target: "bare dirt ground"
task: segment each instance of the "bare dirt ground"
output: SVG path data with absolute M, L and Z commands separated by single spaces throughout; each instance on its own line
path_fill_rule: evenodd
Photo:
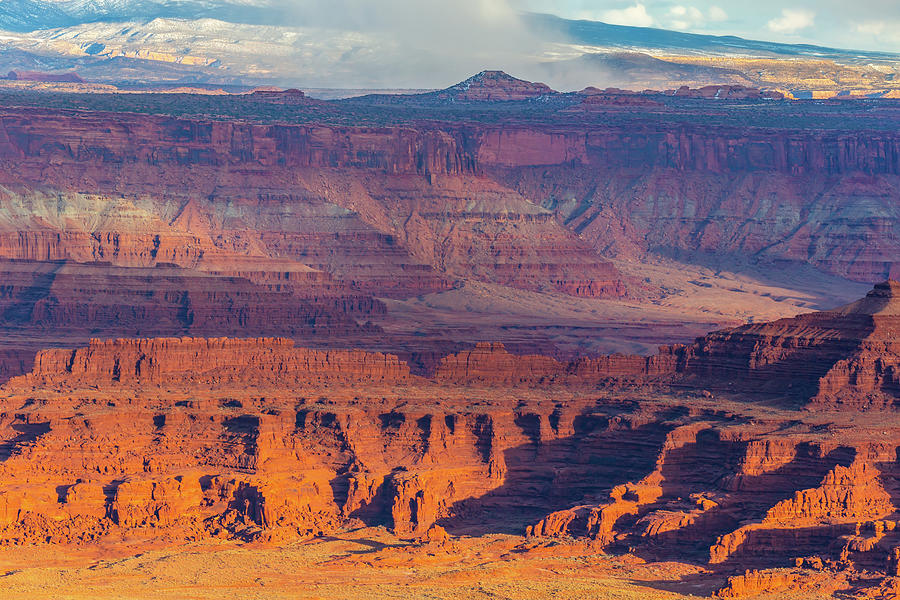
M 54 598 L 62 600 L 105 599 L 129 600 L 146 599 L 224 600 L 273 599 L 327 599 L 366 600 L 395 599 L 501 599 L 618 600 L 707 598 L 725 578 L 709 577 L 701 567 L 677 563 L 647 563 L 633 556 L 610 556 L 600 553 L 587 542 L 531 542 L 516 536 L 492 535 L 475 538 L 459 538 L 438 547 L 398 539 L 382 528 L 365 528 L 276 548 L 232 543 L 198 543 L 179 549 L 141 551 L 135 546 L 122 545 L 63 550 L 46 546 L 0 550 L 0 591 L 5 597 L 20 599 Z M 779 599 L 812 600 L 815 594 L 780 594 Z
M 670 563 L 648 565 L 633 556 L 613 557 L 599 554 L 584 542 L 548 545 L 525 542 L 521 537 L 496 535 L 454 540 L 440 547 L 399 540 L 381 528 L 367 528 L 272 549 L 249 545 L 204 543 L 173 550 L 138 551 L 126 545 L 63 550 L 49 546 L 0 550 L 0 591 L 6 598 L 111 599 L 309 599 L 340 598 L 349 600 L 408 598 L 529 599 L 546 598 L 569 599 L 675 599 L 696 597 L 693 592 L 709 596 L 709 578 L 705 578 L 701 589 L 691 590 L 690 576 L 702 568 Z
M 687 343 L 711 331 L 752 322 L 761 322 L 794 316 L 801 313 L 838 307 L 865 295 L 872 285 L 853 282 L 804 268 L 757 270 L 698 265 L 656 256 L 643 261 L 617 260 L 613 263 L 630 281 L 631 298 L 620 300 L 581 298 L 555 293 L 525 291 L 494 284 L 470 281 L 450 291 L 422 296 L 405 301 L 387 300 L 390 318 L 382 325 L 391 333 L 443 338 L 454 341 L 501 341 L 507 344 L 550 343 L 562 351 L 574 353 L 629 353 L 654 354 L 660 344 Z

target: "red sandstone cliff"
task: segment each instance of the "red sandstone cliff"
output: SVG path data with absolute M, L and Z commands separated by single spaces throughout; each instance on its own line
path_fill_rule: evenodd
M 0 483 L 0 542 L 21 543 L 44 537 L 56 542 L 83 542 L 109 535 L 151 536 L 172 541 L 218 536 L 276 541 L 329 532 L 353 523 L 385 524 L 402 536 L 420 538 L 438 524 L 450 532 L 521 531 L 536 537 L 569 535 L 593 537 L 595 543 L 653 558 L 706 561 L 722 569 L 779 566 L 804 556 L 820 555 L 835 563 L 883 569 L 897 543 L 893 478 L 899 473 L 893 423 L 880 420 L 834 437 L 828 426 L 805 427 L 794 412 L 722 402 L 695 394 L 684 397 L 637 388 L 619 395 L 609 388 L 599 395 L 595 387 L 629 373 L 633 381 L 669 372 L 667 353 L 651 360 L 628 357 L 564 363 L 541 356 L 513 357 L 498 345 L 484 345 L 444 360 L 434 382 L 414 377 L 396 357 L 362 352 L 304 350 L 282 339 L 171 339 L 96 341 L 78 350 L 49 350 L 38 355 L 32 374 L 9 381 L 0 394 Z M 796 583 L 766 578 L 735 580 L 723 594 Z M 579 393 L 579 368 L 591 389 Z
M 458 126 L 369 128 L 202 121 L 135 115 L 25 111 L 0 117 L 0 175 L 9 209 L 0 220 L 0 257 L 36 260 L 104 260 L 120 266 L 151 266 L 161 261 L 214 272 L 238 272 L 234 264 L 253 258 L 262 274 L 276 272 L 288 261 L 324 272 L 356 289 L 382 296 L 406 297 L 448 288 L 448 278 L 476 278 L 534 290 L 552 290 L 580 296 L 620 296 L 626 291 L 619 274 L 586 243 L 559 224 L 550 212 L 537 207 L 519 194 L 478 175 L 474 133 Z
M 236 385 L 289 385 L 339 381 L 356 383 L 373 382 L 395 384 L 410 380 L 409 368 L 394 356 L 360 351 L 321 351 L 296 348 L 292 340 L 275 338 L 252 339 L 206 338 L 158 338 L 131 340 L 123 339 L 107 341 L 92 340 L 88 347 L 73 350 L 61 349 L 46 350 L 36 355 L 32 372 L 8 383 L 10 387 L 25 386 L 63 385 L 69 387 L 118 384 L 127 386 L 174 385 L 184 382 L 193 385 L 218 385 L 229 383 Z
M 474 385 L 545 385 L 549 384 L 596 385 L 602 382 L 611 383 L 641 383 L 668 382 L 675 376 L 678 357 L 667 348 L 662 349 L 659 355 L 647 357 L 632 355 L 614 355 L 595 358 L 583 358 L 568 362 L 560 362 L 550 357 L 539 355 L 517 355 L 509 353 L 501 343 L 478 343 L 474 349 L 447 356 L 440 361 L 434 378 L 443 383 Z
M 897 334 L 900 329 L 900 283 L 888 281 L 876 286 L 864 299 L 834 310 L 802 315 L 769 323 L 749 325 L 708 335 L 685 349 L 685 372 L 696 381 L 718 382 L 734 389 L 768 390 L 821 404 L 843 404 L 860 407 L 893 406 L 900 397 L 900 348 Z
M 876 281 L 889 276 L 899 249 L 890 234 L 900 163 L 899 141 L 890 132 L 759 129 L 729 125 L 672 125 L 640 120 L 625 127 L 582 122 L 469 124 L 451 122 L 363 128 L 319 125 L 256 124 L 143 116 L 8 109 L 0 118 L 0 153 L 11 161 L 3 182 L 58 187 L 62 192 L 82 191 L 135 194 L 194 188 L 194 199 L 215 195 L 222 200 L 236 189 L 258 189 L 263 195 L 286 192 L 293 184 L 285 171 L 339 169 L 364 188 L 390 181 L 391 176 L 413 174 L 431 179 L 413 191 L 417 198 L 436 197 L 431 186 L 443 176 L 465 176 L 487 188 L 486 176 L 520 192 L 524 202 L 519 209 L 467 210 L 426 209 L 440 221 L 420 220 L 411 207 L 374 213 L 358 204 L 345 181 L 330 182 L 330 201 L 361 214 L 367 226 L 410 243 L 418 233 L 397 223 L 427 224 L 431 236 L 447 226 L 490 214 L 510 216 L 505 231 L 513 231 L 527 204 L 553 207 L 564 222 L 595 250 L 635 254 L 661 249 L 677 252 L 709 252 L 805 263 L 859 280 Z M 548 221 L 535 229 L 552 232 L 579 267 L 586 268 L 585 254 Z M 611 276 L 577 278 L 568 273 L 558 287 L 584 293 L 593 278 L 607 286 Z M 322 236 L 302 241 L 292 234 L 293 251 L 321 252 Z M 461 249 L 465 239 L 446 239 L 446 244 Z M 559 281 L 552 268 L 539 278 Z M 350 268 L 345 259 L 340 267 L 331 262 L 334 273 Z M 430 268 L 442 270 L 442 263 L 425 261 Z M 167 244 L 167 231 L 158 231 L 163 246 Z M 491 233 L 474 237 L 490 244 Z M 412 249 L 417 258 L 425 258 L 424 249 Z M 517 256 L 514 249 L 499 265 Z M 125 232 L 100 229 L 101 235 Z M 274 181 L 289 179 L 272 190 Z

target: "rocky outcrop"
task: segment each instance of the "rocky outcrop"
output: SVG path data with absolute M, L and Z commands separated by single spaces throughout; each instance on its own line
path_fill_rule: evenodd
M 647 357 L 632 355 L 614 355 L 595 358 L 582 358 L 569 362 L 561 362 L 551 357 L 540 355 L 518 355 L 509 353 L 502 343 L 477 343 L 475 348 L 445 357 L 439 362 L 434 378 L 443 383 L 492 386 L 503 385 L 593 384 L 606 383 L 640 383 L 669 382 L 676 374 L 678 355 L 669 348 L 662 349 L 659 355 Z
M 427 100 L 443 102 L 502 102 L 527 100 L 550 94 L 557 93 L 548 86 L 542 83 L 536 83 L 523 80 L 513 77 L 501 71 L 483 71 L 459 83 L 441 91 L 424 94 L 413 97 L 417 100 Z
M 813 593 L 820 594 L 825 597 L 835 591 L 850 587 L 845 574 L 821 572 L 797 569 L 761 570 L 754 570 L 728 578 L 727 584 L 714 594 L 714 598 L 746 598 L 766 594 Z
M 895 509 L 892 499 L 879 480 L 880 473 L 866 462 L 856 461 L 848 467 L 838 465 L 826 475 L 819 487 L 797 491 L 792 498 L 780 502 L 768 510 L 763 518 L 758 522 L 748 524 L 720 537 L 710 549 L 710 563 L 721 563 L 731 559 L 737 554 L 744 556 L 772 551 L 772 546 L 781 537 L 792 539 L 792 544 L 814 546 L 823 529 L 837 532 L 855 527 L 857 523 L 882 518 L 893 513 Z
M 360 351 L 321 351 L 296 348 L 292 340 L 273 338 L 251 339 L 207 338 L 157 338 L 147 339 L 92 340 L 88 347 L 73 350 L 61 349 L 46 350 L 37 355 L 31 373 L 11 381 L 10 386 L 28 386 L 64 385 L 70 387 L 89 385 L 118 385 L 127 386 L 172 385 L 185 382 L 195 385 L 221 385 L 229 382 L 235 385 L 284 385 L 333 381 L 399 383 L 410 379 L 409 369 L 394 356 Z
M 897 332 L 900 327 L 900 283 L 888 281 L 876 286 L 864 299 L 835 310 L 807 314 L 770 323 L 756 324 L 710 334 L 685 349 L 685 370 L 690 380 L 726 383 L 729 388 L 776 392 L 821 405 L 849 405 L 863 408 L 893 406 L 900 397 L 900 349 L 897 343 Z
M 899 542 L 895 520 L 896 428 L 889 422 L 862 423 L 836 440 L 826 425 L 804 426 L 795 412 L 722 401 L 699 393 L 675 395 L 636 385 L 622 393 L 605 384 L 635 367 L 634 383 L 669 371 L 663 359 L 597 359 L 587 391 L 575 383 L 587 360 L 566 363 L 540 356 L 512 357 L 502 346 L 484 345 L 445 361 L 433 380 L 415 377 L 395 356 L 362 352 L 306 350 L 285 339 L 170 339 L 94 341 L 86 348 L 40 352 L 31 374 L 11 380 L 0 391 L 0 483 L 0 542 L 29 543 L 41 539 L 62 543 L 85 543 L 107 536 L 152 537 L 158 544 L 217 537 L 280 542 L 361 524 L 384 525 L 403 537 L 440 545 L 451 535 L 502 532 L 540 537 L 589 537 L 594 547 L 628 551 L 647 559 L 704 561 L 723 572 L 783 566 L 808 556 L 859 569 L 886 569 Z M 796 583 L 766 578 L 733 580 L 727 594 Z

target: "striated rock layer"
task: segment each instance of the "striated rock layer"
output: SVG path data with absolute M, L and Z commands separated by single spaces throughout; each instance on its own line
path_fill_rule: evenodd
M 514 385 L 534 385 L 558 383 L 583 384 L 663 384 L 756 393 L 767 393 L 788 401 L 835 407 L 878 408 L 893 407 L 900 398 L 900 283 L 890 280 L 877 285 L 861 300 L 833 310 L 805 314 L 769 323 L 753 324 L 709 334 L 688 345 L 663 346 L 655 356 L 614 355 L 563 362 L 543 355 L 512 355 L 500 344 L 481 343 L 474 348 L 443 358 L 435 370 L 437 380 L 459 384 Z
M 557 222 L 552 213 L 479 174 L 470 132 L 454 127 L 353 127 L 201 121 L 131 114 L 24 110 L 0 116 L 0 193 L 5 210 L 0 211 L 0 257 L 36 260 L 107 260 L 118 266 L 151 266 L 161 261 L 214 272 L 236 272 L 235 264 L 254 259 L 260 272 L 282 271 L 285 261 L 322 271 L 365 293 L 400 298 L 446 289 L 451 278 L 476 278 L 529 289 L 547 289 L 580 296 L 620 297 L 626 291 L 620 275 L 587 244 Z
M 69 387 L 116 383 L 127 385 L 176 385 L 180 383 L 219 385 L 229 382 L 238 385 L 287 385 L 291 383 L 341 381 L 360 383 L 368 381 L 396 384 L 410 380 L 410 370 L 394 356 L 360 351 L 321 351 L 296 348 L 292 340 L 280 338 L 235 339 L 223 338 L 157 338 L 132 340 L 124 339 L 108 341 L 92 340 L 88 347 L 74 350 L 54 349 L 37 353 L 31 373 L 10 381 L 12 387 L 27 385 L 39 386 L 62 385 Z
M 538 385 L 570 383 L 574 385 L 604 383 L 640 383 L 669 382 L 676 373 L 678 356 L 665 347 L 659 355 L 647 357 L 620 354 L 593 358 L 582 358 L 568 362 L 561 362 L 551 357 L 540 355 L 517 355 L 509 353 L 502 343 L 478 343 L 473 349 L 450 355 L 442 359 L 436 369 L 435 378 L 442 383 L 473 385 Z
M 76 263 L 68 261 L 0 261 L 0 271 L 4 284 L 0 290 L 0 325 L 6 333 L 21 336 L 48 335 L 64 339 L 92 334 L 141 336 L 191 333 L 203 335 L 227 334 L 262 335 L 279 333 L 289 335 L 313 335 L 324 331 L 333 335 L 361 331 L 360 325 L 350 316 L 365 311 L 378 312 L 378 305 L 344 296 L 345 303 L 337 304 L 342 296 L 301 298 L 288 286 L 261 286 L 241 277 L 209 274 L 162 263 L 153 268 L 115 267 L 107 263 Z
M 749 325 L 708 335 L 684 350 L 685 371 L 694 381 L 723 382 L 735 389 L 771 391 L 794 396 L 820 404 L 846 404 L 856 406 L 892 406 L 900 397 L 900 282 L 888 281 L 875 286 L 865 298 L 841 308 L 768 323 Z
M 740 574 L 747 568 L 789 567 L 799 558 L 817 556 L 832 568 L 887 573 L 898 538 L 897 427 L 888 421 L 854 425 L 852 419 L 804 424 L 798 412 L 694 394 L 677 396 L 645 389 L 625 393 L 580 386 L 567 378 L 522 386 L 522 373 L 490 380 L 480 371 L 463 371 L 469 383 L 449 377 L 449 363 L 434 381 L 414 377 L 395 357 L 361 352 L 304 350 L 283 339 L 174 339 L 95 341 L 85 348 L 42 352 L 31 374 L 11 380 L 0 392 L 0 543 L 75 543 L 120 536 L 161 544 L 220 536 L 280 542 L 361 524 L 386 525 L 403 537 L 439 541 L 458 534 L 514 533 L 538 539 L 574 536 L 593 538 L 595 546 L 635 553 L 649 560 L 696 561 L 719 573 Z M 748 576 L 732 581 L 722 595 L 804 584 L 805 577 Z M 553 364 L 526 357 L 529 374 Z M 493 363 L 499 374 L 512 368 Z M 474 354 L 500 350 L 482 346 Z

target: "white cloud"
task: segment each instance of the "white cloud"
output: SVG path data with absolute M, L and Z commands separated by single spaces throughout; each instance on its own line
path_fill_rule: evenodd
M 605 11 L 601 13 L 601 20 L 607 23 L 611 24 L 631 26 L 648 27 L 654 25 L 654 20 L 647 10 L 645 5 L 638 3 L 633 6 L 622 9 L 614 9 Z
M 280 7 L 283 23 L 303 30 L 342 37 L 356 36 L 359 41 L 352 49 L 341 54 L 336 63 L 318 62 L 314 56 L 297 62 L 314 75 L 306 79 L 310 87 L 329 87 L 328 80 L 342 79 L 360 87 L 444 87 L 485 69 L 500 69 L 522 76 L 528 76 L 527 68 L 535 62 L 533 56 L 542 54 L 544 42 L 522 21 L 518 6 L 511 0 L 455 0 L 449 3 L 424 0 L 264 0 Z
M 709 20 L 716 22 L 726 21 L 728 19 L 728 15 L 725 10 L 718 6 L 712 6 L 709 10 Z
M 870 21 L 856 24 L 855 29 L 858 33 L 865 35 L 869 35 L 877 37 L 881 36 L 885 32 L 886 24 L 884 21 Z
M 815 18 L 815 12 L 802 9 L 782 9 L 781 17 L 770 20 L 767 25 L 769 30 L 776 33 L 792 34 L 809 27 L 813 25 Z
M 711 7 L 708 14 L 704 14 L 701 10 L 693 6 L 676 5 L 671 7 L 666 15 L 665 25 L 669 28 L 678 30 L 697 29 L 701 29 L 705 27 L 708 22 L 723 21 L 727 19 L 727 15 L 724 10 L 718 7 Z
M 867 45 L 872 45 L 889 48 L 896 47 L 900 44 L 900 20 L 871 20 L 854 23 L 853 30 L 866 40 Z

